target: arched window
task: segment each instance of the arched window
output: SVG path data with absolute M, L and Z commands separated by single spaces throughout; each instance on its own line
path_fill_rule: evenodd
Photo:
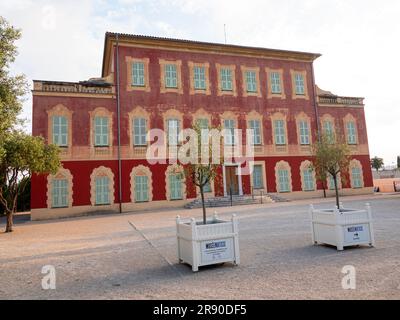
M 350 162 L 349 169 L 351 187 L 355 189 L 364 187 L 363 173 L 362 166 L 359 160 L 354 159 Z
M 298 140 L 299 145 L 305 146 L 309 146 L 311 143 L 311 125 L 310 118 L 306 113 L 302 112 L 298 114 L 297 113 L 296 117 Z
M 186 183 L 184 174 L 183 167 L 178 165 L 170 165 L 167 169 L 165 174 L 166 178 L 166 196 L 167 200 L 182 200 L 186 199 Z
M 113 126 L 113 113 L 107 109 L 103 107 L 99 107 L 89 112 L 90 116 L 90 142 L 91 154 L 95 156 L 108 157 L 112 154 L 113 136 L 112 128 Z
M 344 119 L 345 132 L 347 144 L 352 145 L 356 145 L 358 142 L 357 123 L 356 120 L 351 114 L 347 114 L 345 118 Z
M 257 112 L 253 110 L 254 111 L 252 111 L 246 115 L 247 124 L 247 128 L 253 130 L 253 134 L 251 138 L 252 145 L 259 146 L 263 144 L 263 121 L 262 115 Z
M 286 116 L 281 113 L 276 113 L 271 116 L 272 125 L 273 129 L 273 141 L 275 146 L 283 146 L 287 145 L 287 129 Z
M 327 181 L 327 185 L 329 190 L 335 190 L 335 186 L 333 177 L 331 176 L 333 175 L 328 174 Z M 337 175 L 337 182 L 338 190 L 341 189 L 342 185 L 341 184 L 341 177 L 339 172 Z
M 281 161 L 276 164 L 275 169 L 276 184 L 277 188 L 277 192 L 281 193 L 285 193 L 293 191 L 292 190 L 292 184 L 291 169 L 289 164 L 285 161 Z
M 114 175 L 111 169 L 103 166 L 94 169 L 90 177 L 91 179 L 91 205 L 110 205 L 114 203 Z
M 131 202 L 147 202 L 152 201 L 153 194 L 152 193 L 152 173 L 148 167 L 140 165 L 133 168 L 130 175 L 131 179 Z
M 71 156 L 72 136 L 72 116 L 73 112 L 60 103 L 47 111 L 48 117 L 48 142 L 55 144 L 61 147 L 61 151 L 60 155 L 64 158 L 67 156 Z
M 72 175 L 69 170 L 61 167 L 55 175 L 48 175 L 47 180 L 47 208 L 60 208 L 71 207 L 73 202 L 72 191 Z
M 301 163 L 300 169 L 302 186 L 302 190 L 305 191 L 315 191 L 316 187 L 316 183 L 315 172 L 312 168 L 312 164 L 310 161 L 306 160 Z

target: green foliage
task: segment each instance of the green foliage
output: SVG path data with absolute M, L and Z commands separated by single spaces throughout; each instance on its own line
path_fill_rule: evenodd
M 400 169 L 400 156 L 398 156 L 397 159 L 397 168 Z
M 384 166 L 384 162 L 382 158 L 375 157 L 371 159 L 371 167 L 375 169 L 378 173 L 379 169 L 380 169 Z
M 43 137 L 33 137 L 21 131 L 12 131 L 5 135 L 3 148 L 4 154 L 0 164 L 0 201 L 5 208 L 6 213 L 11 213 L 15 212 L 16 206 L 16 200 L 21 188 L 25 188 L 25 183 L 20 183 L 24 181 L 29 181 L 28 177 L 33 173 L 41 174 L 42 173 L 56 173 L 61 164 L 59 156 L 59 148 L 54 145 L 46 145 Z
M 28 87 L 24 75 L 11 76 L 9 72 L 10 63 L 14 62 L 17 54 L 17 49 L 15 43 L 21 36 L 20 30 L 16 29 L 7 22 L 4 18 L 0 17 L 0 156 L 4 153 L 1 142 L 3 134 L 11 129 L 18 122 L 17 118 L 22 109 L 22 98 L 28 91 Z
M 339 195 L 337 185 L 337 181 L 339 173 L 348 171 L 348 169 L 351 157 L 349 148 L 344 139 L 338 136 L 335 143 L 332 143 L 331 138 L 326 135 L 321 135 L 320 139 L 313 147 L 313 151 L 315 159 L 314 162 L 313 167 L 316 173 L 317 179 L 321 181 L 325 181 L 330 174 L 334 180 L 335 184 L 336 200 L 338 208 L 339 206 Z M 344 175 L 341 176 L 344 178 Z
M 201 195 L 203 210 L 203 223 L 206 224 L 206 212 L 204 200 L 204 188 L 207 184 L 212 182 L 217 175 L 217 171 L 221 163 L 215 165 L 212 160 L 213 152 L 214 151 L 211 142 L 210 144 L 211 137 L 208 135 L 208 139 L 204 139 L 204 134 L 210 132 L 214 129 L 219 132 L 220 128 L 217 127 L 213 128 L 209 127 L 208 130 L 209 131 L 202 129 L 197 123 L 193 125 L 193 130 L 195 131 L 197 140 L 197 148 L 198 154 L 197 158 L 192 159 L 193 161 L 189 162 L 184 168 L 185 176 L 190 179 L 195 186 L 199 187 Z M 208 149 L 208 161 L 204 161 L 201 157 L 202 152 L 205 148 Z M 207 141 L 209 142 L 208 144 L 203 142 Z

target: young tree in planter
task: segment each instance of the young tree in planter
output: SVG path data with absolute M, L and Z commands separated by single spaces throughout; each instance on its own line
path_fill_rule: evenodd
M 397 169 L 400 169 L 400 156 L 398 156 L 397 159 Z
M 384 162 L 382 158 L 375 157 L 371 159 L 371 167 L 375 169 L 377 172 L 383 167 L 384 163 Z
M 187 164 L 184 168 L 186 177 L 191 179 L 192 183 L 199 188 L 201 197 L 203 214 L 203 224 L 207 224 L 205 203 L 204 192 L 205 187 L 213 181 L 217 175 L 218 168 L 223 163 L 214 164 L 212 160 L 213 152 L 214 151 L 210 140 L 209 132 L 212 130 L 210 127 L 206 128 L 199 123 L 197 123 L 192 127 L 195 132 L 197 140 L 197 150 L 198 152 L 197 157 L 193 158 L 191 162 Z M 202 161 L 201 155 L 202 153 L 201 151 L 207 149 L 208 151 L 208 161 Z M 219 128 L 212 128 L 216 130 L 219 130 Z
M 3 149 L 3 154 L 0 160 L 0 202 L 4 207 L 7 220 L 6 228 L 5 232 L 13 232 L 13 214 L 16 212 L 18 195 L 23 191 L 32 173 L 56 173 L 60 166 L 59 149 L 56 145 L 47 145 L 42 137 L 34 137 L 20 131 L 13 131 L 7 133 L 4 138 Z
M 324 181 L 330 175 L 333 179 L 335 188 L 336 200 L 336 204 L 339 209 L 340 207 L 338 187 L 338 177 L 341 172 L 347 172 L 349 166 L 350 160 L 350 151 L 348 146 L 346 142 L 342 141 L 341 139 L 337 139 L 336 143 L 332 144 L 330 137 L 323 134 L 320 138 L 318 142 L 313 146 L 314 156 L 315 157 L 313 167 L 315 169 L 316 175 L 318 179 Z

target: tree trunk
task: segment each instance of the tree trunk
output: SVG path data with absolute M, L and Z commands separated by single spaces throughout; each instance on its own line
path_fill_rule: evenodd
M 323 192 L 324 198 L 327 198 L 326 190 L 325 183 L 326 182 L 322 182 Z
M 207 222 L 206 219 L 206 210 L 204 196 L 203 186 L 200 186 L 200 190 L 202 203 L 203 215 L 203 223 L 205 226 Z
M 7 220 L 5 233 L 8 233 L 13 231 L 13 213 L 11 212 L 7 212 L 6 215 L 6 220 Z
M 333 176 L 335 188 L 336 201 L 336 205 L 339 210 L 340 210 L 339 194 L 338 190 L 337 181 L 337 176 L 335 175 Z

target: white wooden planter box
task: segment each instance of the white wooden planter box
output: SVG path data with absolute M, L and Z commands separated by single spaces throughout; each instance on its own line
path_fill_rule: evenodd
M 215 213 L 213 218 L 209 220 L 205 226 L 202 222 L 196 222 L 194 218 L 183 220 L 179 216 L 176 218 L 177 232 L 178 258 L 180 263 L 184 262 L 191 265 L 194 272 L 198 271 L 198 267 L 228 262 L 232 262 L 236 265 L 240 264 L 238 229 L 238 222 L 236 216 L 232 215 L 231 221 L 220 220 Z
M 322 243 L 338 247 L 337 250 L 342 251 L 346 246 L 365 245 L 375 246 L 371 209 L 369 204 L 366 204 L 365 209 L 360 210 L 346 209 L 342 207 L 339 212 L 338 208 L 332 209 L 315 209 L 311 204 L 310 210 L 312 229 L 312 240 L 314 244 Z

